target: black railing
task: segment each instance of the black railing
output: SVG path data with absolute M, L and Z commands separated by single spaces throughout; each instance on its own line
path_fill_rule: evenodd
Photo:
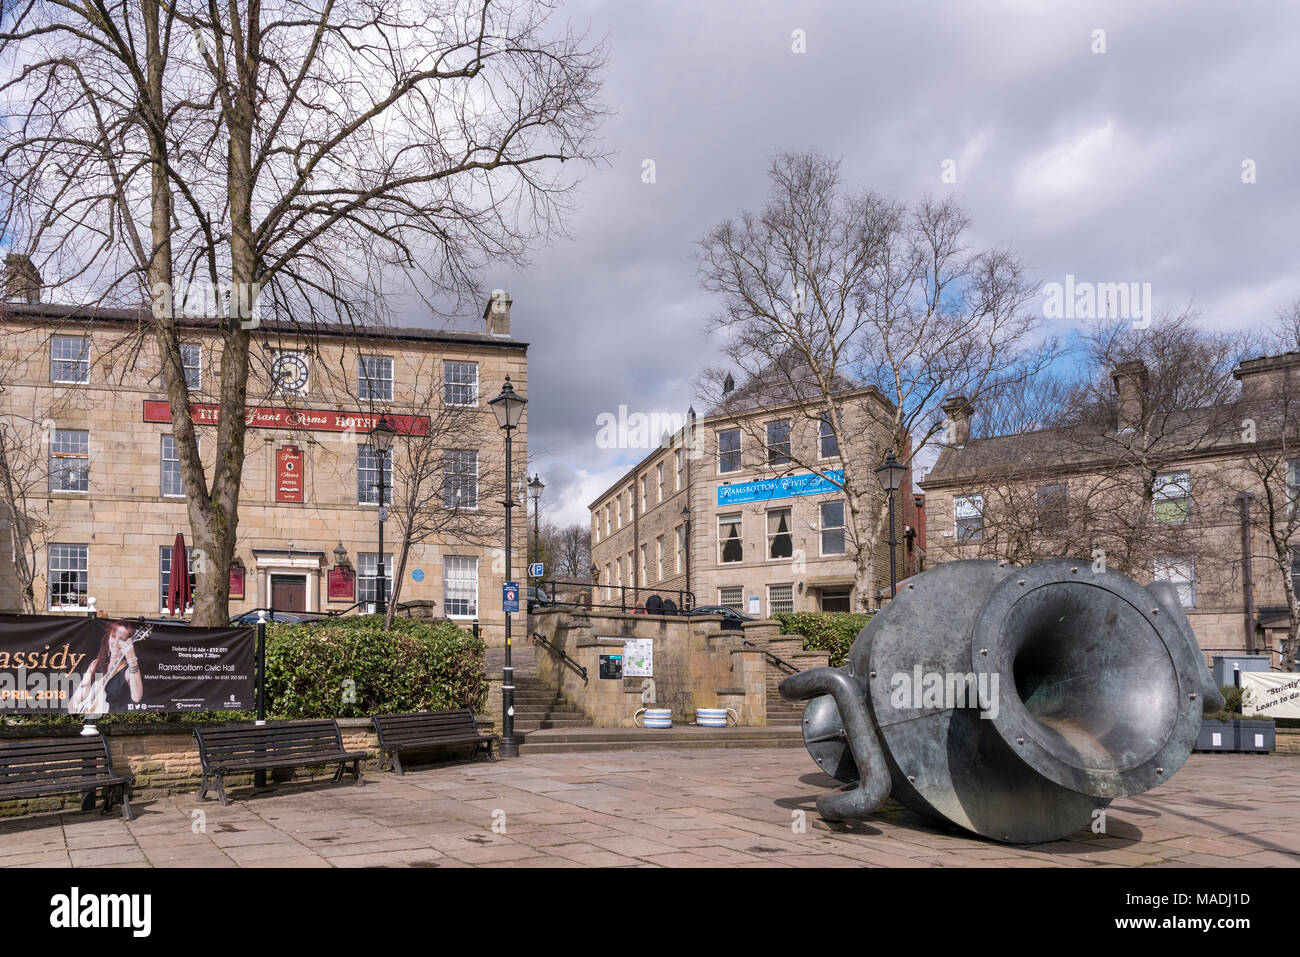
M 797 673 L 801 670 L 791 663 L 779 657 L 765 648 L 761 648 L 753 642 L 747 639 L 742 639 L 743 644 L 761 650 L 765 656 L 773 662 L 788 669 L 793 673 Z
M 543 636 L 537 632 L 533 632 L 532 637 L 535 642 L 539 642 L 556 654 L 582 677 L 584 683 L 588 683 L 588 670 L 562 650 L 553 644 Z
M 616 609 L 622 612 L 646 613 L 645 602 L 656 595 L 662 600 L 672 600 L 673 610 L 657 610 L 655 614 L 682 614 L 695 607 L 695 596 L 690 591 L 643 586 L 601 585 L 592 583 L 554 580 L 542 580 L 537 585 L 547 596 L 546 600 L 530 599 L 530 604 L 540 608 L 552 606 L 584 607 Z M 560 590 L 585 592 L 590 595 L 590 602 L 582 602 L 557 597 Z

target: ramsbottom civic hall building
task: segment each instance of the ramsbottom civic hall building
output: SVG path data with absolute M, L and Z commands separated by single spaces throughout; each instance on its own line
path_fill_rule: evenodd
M 502 639 L 504 437 L 488 404 L 508 374 L 517 392 L 527 394 L 526 344 L 510 337 L 509 299 L 501 292 L 482 332 L 382 328 L 299 336 L 295 329 L 263 323 L 253 339 L 246 447 L 236 553 L 230 572 L 232 615 L 260 607 L 328 612 L 377 598 L 379 465 L 367 435 L 381 413 L 388 415 L 397 432 L 383 477 L 388 502 L 406 474 L 406 443 L 422 442 L 428 508 L 403 576 L 400 599 L 460 621 L 480 620 L 490 644 Z M 158 616 L 166 602 L 176 534 L 193 544 L 149 311 L 94 309 L 40 303 L 39 285 L 19 289 L 7 274 L 6 299 L 0 306 L 0 419 L 5 457 L 0 467 L 9 494 L 0 494 L 0 611 L 24 612 L 28 576 L 36 611 L 83 611 L 93 596 L 100 611 L 112 616 Z M 182 321 L 182 351 L 202 460 L 210 467 L 215 455 L 215 421 L 222 341 L 211 320 Z M 384 565 L 391 581 L 401 530 L 390 504 L 385 530 Z M 515 573 L 522 576 L 526 536 L 522 508 L 517 510 Z M 525 474 L 526 416 L 513 435 L 517 474 Z M 7 502 L 16 502 L 36 531 L 19 541 Z M 24 550 L 29 576 L 19 575 L 18 550 Z

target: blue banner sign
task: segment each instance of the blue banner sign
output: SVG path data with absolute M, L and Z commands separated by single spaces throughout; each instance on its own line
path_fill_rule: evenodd
M 773 479 L 720 485 L 717 489 L 717 505 L 723 506 L 791 497 L 840 492 L 843 479 L 843 470 L 830 470 L 823 474 L 813 474 L 791 475 Z

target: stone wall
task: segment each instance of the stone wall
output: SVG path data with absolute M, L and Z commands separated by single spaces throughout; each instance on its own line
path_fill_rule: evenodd
M 729 707 L 735 709 L 743 726 L 766 725 L 766 679 L 761 640 L 745 646 L 743 632 L 720 630 L 718 619 L 628 614 L 602 610 L 549 609 L 534 615 L 533 628 L 587 671 L 585 680 L 576 668 L 542 645 L 537 650 L 537 677 L 591 717 L 595 727 L 633 727 L 633 715 L 641 706 L 645 678 L 600 679 L 600 654 L 622 654 L 622 642 L 629 639 L 653 640 L 654 706 L 672 709 L 675 722 L 692 722 L 699 707 Z

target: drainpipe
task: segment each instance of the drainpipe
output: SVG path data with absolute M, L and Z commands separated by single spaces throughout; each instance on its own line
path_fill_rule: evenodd
M 1246 492 L 1240 492 L 1236 498 L 1239 506 L 1240 516 L 1242 559 L 1243 570 L 1242 581 L 1244 604 L 1244 623 L 1247 653 L 1255 655 L 1255 612 L 1253 598 L 1254 585 L 1252 563 L 1249 518 L 1249 508 L 1254 496 Z

